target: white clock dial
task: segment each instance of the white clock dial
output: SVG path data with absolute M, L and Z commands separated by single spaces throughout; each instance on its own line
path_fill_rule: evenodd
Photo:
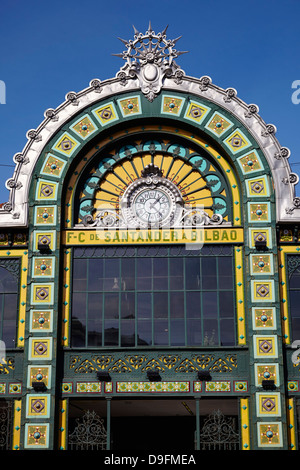
M 172 204 L 170 198 L 167 193 L 159 189 L 143 189 L 135 198 L 133 204 L 134 209 L 136 216 L 142 221 L 151 224 L 153 224 L 164 221 L 170 214 L 172 209 Z

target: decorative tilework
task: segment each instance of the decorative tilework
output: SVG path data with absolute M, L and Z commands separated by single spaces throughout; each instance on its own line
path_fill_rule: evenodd
M 269 254 L 265 254 L 257 255 L 251 254 L 250 257 L 250 273 L 253 275 L 265 275 L 273 274 L 273 256 Z
M 228 118 L 217 112 L 216 111 L 205 126 L 205 128 L 209 130 L 211 132 L 219 137 L 221 136 L 229 129 L 233 126 L 233 124 Z
M 264 167 L 260 158 L 256 150 L 254 150 L 238 158 L 237 160 L 240 166 L 243 173 L 246 174 L 254 173 L 258 171 L 263 171 Z
M 237 392 L 247 392 L 248 390 L 248 382 L 246 381 L 234 381 L 234 391 Z
M 277 338 L 275 335 L 261 336 L 255 335 L 253 336 L 254 348 L 254 357 L 258 358 L 262 358 L 262 359 L 267 357 L 271 358 L 277 358 L 278 356 L 277 345 Z
M 62 392 L 65 393 L 72 393 L 73 391 L 73 383 L 69 382 L 64 382 L 62 385 Z
M 54 177 L 60 178 L 63 172 L 63 170 L 67 162 L 61 159 L 56 156 L 49 154 L 42 168 L 41 173 L 43 175 L 50 175 Z
M 90 116 L 86 115 L 76 121 L 71 127 L 72 130 L 81 138 L 85 140 L 99 129 L 97 127 L 91 118 Z
M 193 383 L 193 388 L 194 392 L 202 392 L 202 382 L 200 381 L 196 381 L 194 382 Z
M 272 242 L 271 229 L 269 228 L 258 228 L 260 229 L 254 228 L 250 228 L 249 231 L 249 247 L 251 248 L 255 248 L 255 241 L 264 241 L 265 239 L 267 247 L 272 248 L 273 244 Z
M 123 117 L 127 117 L 131 115 L 137 115 L 141 114 L 142 110 L 141 109 L 140 97 L 138 96 L 133 96 L 129 97 L 125 98 L 127 99 L 122 99 L 118 100 L 119 107 L 121 111 Z
M 20 394 L 22 391 L 22 385 L 19 383 L 10 383 L 9 386 L 9 393 L 12 394 Z
M 282 423 L 267 422 L 269 423 L 263 422 L 259 422 L 261 423 L 257 423 L 258 433 L 258 447 L 282 447 Z
M 280 232 L 280 242 L 293 242 L 294 240 L 293 230 L 289 229 L 281 229 Z
M 52 206 L 48 205 L 46 206 L 39 206 L 35 207 L 35 214 L 34 221 L 35 225 L 55 225 L 56 223 L 57 206 Z
M 48 360 L 52 359 L 52 338 L 40 337 L 32 337 L 30 338 L 29 339 L 29 360 Z
M 243 150 L 251 145 L 250 141 L 247 138 L 241 130 L 235 130 L 230 136 L 226 138 L 224 142 L 226 146 L 230 149 L 233 154 L 237 153 Z
M 257 281 L 255 280 L 256 281 L 251 281 L 251 289 L 252 301 L 255 302 L 273 302 L 274 300 L 274 281 L 272 280 Z
M 103 127 L 104 126 L 119 119 L 114 105 L 111 101 L 105 105 L 101 105 L 103 106 L 97 108 L 92 111 L 94 115 L 100 123 Z
M 180 115 L 181 110 L 184 102 L 184 100 L 180 98 L 169 96 L 163 96 L 161 108 L 161 113 L 165 114 Z
M 116 391 L 119 393 L 141 393 L 157 392 L 155 393 L 182 392 L 189 392 L 190 385 L 189 382 L 117 382 L 117 387 Z
M 56 246 L 56 231 L 52 230 L 48 231 L 34 231 L 33 234 L 33 247 L 34 251 L 38 251 L 38 245 L 39 243 L 44 244 L 50 248 L 48 249 L 55 250 Z
M 81 393 L 100 393 L 101 391 L 101 383 L 99 382 L 80 382 L 76 384 L 76 392 Z
M 287 385 L 288 389 L 288 391 L 293 392 L 298 392 L 299 390 L 299 381 L 295 380 L 297 381 L 288 381 Z
M 250 431 L 249 420 L 250 422 L 249 413 L 249 399 L 247 398 L 241 398 L 240 401 L 240 411 L 241 427 L 240 425 L 241 433 L 241 441 L 242 449 L 245 450 L 250 450 Z
M 49 444 L 49 423 L 39 423 L 34 425 L 27 423 L 25 425 L 25 441 L 24 448 L 47 448 Z
M 26 400 L 26 417 L 29 418 L 48 418 L 49 416 L 49 412 L 50 396 L 49 394 L 45 394 L 39 395 L 36 394 L 32 395 L 27 395 Z
M 40 366 L 34 365 L 36 366 L 29 366 L 28 369 L 28 375 L 27 373 L 28 380 L 27 387 L 30 388 L 32 387 L 32 382 L 44 382 L 44 383 L 47 388 L 50 388 L 51 384 L 51 366 L 46 366 L 38 365 Z
M 254 178 L 246 180 L 246 186 L 248 197 L 266 197 L 270 195 L 269 186 L 266 176 L 263 176 L 258 178 Z
M 274 393 L 268 393 L 260 392 L 256 394 L 256 402 L 257 416 L 263 417 L 264 416 L 281 416 L 281 410 L 280 395 L 278 392 Z
M 208 392 L 230 392 L 231 390 L 231 382 L 229 381 L 212 381 L 208 382 L 205 382 L 205 391 Z
M 259 308 L 253 307 L 252 310 L 252 317 L 253 329 L 261 330 L 272 329 L 276 329 L 276 312 L 275 307 Z
M 46 257 L 40 258 L 34 257 L 32 261 L 33 266 L 32 267 L 32 276 L 36 278 L 37 277 L 54 277 L 55 259 L 54 257 Z
M 44 180 L 40 180 L 37 186 L 36 197 L 37 200 L 56 200 L 57 198 L 57 183 L 55 183 L 48 181 Z
M 31 289 L 31 304 L 53 304 L 54 283 L 50 283 L 48 284 L 32 284 Z
M 40 331 L 50 332 L 52 331 L 53 321 L 53 310 L 31 310 L 30 313 L 30 330 L 31 332 Z
M 253 223 L 270 222 L 270 207 L 269 203 L 248 203 L 248 213 L 249 221 Z
M 56 142 L 53 147 L 53 151 L 54 150 L 66 156 L 71 156 L 78 147 L 80 145 L 78 141 L 73 137 L 69 134 L 65 132 Z
M 200 123 L 203 121 L 207 114 L 210 110 L 211 109 L 198 102 L 194 101 L 192 101 L 187 108 L 184 117 L 194 122 Z
M 274 380 L 275 385 L 279 387 L 279 379 L 278 364 L 269 364 L 263 363 L 265 364 L 255 364 L 255 385 L 257 386 L 261 386 L 262 384 L 262 380 Z
M 6 392 L 6 383 L 0 383 L 0 394 L 5 394 Z

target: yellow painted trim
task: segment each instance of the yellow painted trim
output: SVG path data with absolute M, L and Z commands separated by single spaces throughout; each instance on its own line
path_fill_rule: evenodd
M 243 256 L 243 248 L 240 246 L 234 248 L 235 262 L 236 290 L 236 303 L 237 315 L 236 319 L 237 323 L 238 345 L 246 345 L 246 325 L 245 308 L 244 285 L 244 279 Z
M 188 244 L 231 243 L 243 243 L 244 239 L 243 232 L 243 228 L 237 228 L 233 227 L 229 228 L 205 228 L 190 229 L 188 228 L 178 229 L 128 230 L 67 230 L 62 233 L 62 242 L 65 246 L 84 245 L 103 245 L 126 244 L 167 244 L 171 243 Z
M 67 440 L 67 411 L 68 403 L 67 399 L 62 399 L 60 402 L 60 407 L 59 414 L 60 412 L 59 421 L 59 449 L 62 450 L 66 450 Z
M 287 429 L 289 446 L 290 450 L 297 450 L 297 440 L 295 424 L 295 399 L 290 397 L 287 401 Z
M 97 144 L 85 155 L 84 159 L 81 159 L 74 171 L 67 185 L 68 188 L 65 201 L 66 206 L 65 217 L 65 228 L 72 228 L 72 219 L 74 191 L 77 181 L 80 176 L 82 170 L 95 153 L 95 148 L 99 149 L 112 142 L 122 136 L 136 135 L 144 130 L 151 131 L 164 131 L 175 135 L 175 127 L 163 126 L 165 127 L 148 125 L 142 129 L 141 127 L 133 127 L 109 136 Z M 233 169 L 224 157 L 205 141 L 191 132 L 188 132 L 182 129 L 176 129 L 176 135 L 183 137 L 192 142 L 197 144 L 205 149 L 213 158 L 216 163 L 223 168 L 224 177 L 227 177 L 230 188 L 233 205 L 233 225 L 238 226 L 242 224 L 241 215 L 241 203 L 239 187 Z
M 19 286 L 19 293 L 20 291 L 19 300 L 18 318 L 17 327 L 17 342 L 16 340 L 17 347 L 24 347 L 25 335 L 25 323 L 26 311 L 27 289 L 28 261 L 28 251 L 23 248 L 18 249 L 5 249 L 0 251 L 0 258 L 21 258 L 21 262 Z
M 292 246 L 280 246 L 278 252 L 279 276 L 280 300 L 280 305 L 282 325 L 282 340 L 284 344 L 290 344 L 291 342 L 289 322 L 289 312 L 288 289 L 288 283 L 287 272 L 285 262 L 285 254 L 300 254 L 300 245 L 294 245 Z
M 71 266 L 72 252 L 71 248 L 64 250 L 63 273 L 63 291 L 62 314 L 62 337 L 61 339 L 62 345 L 66 347 L 69 346 L 70 338 L 69 339 L 70 325 L 70 318 L 71 286 Z
M 240 401 L 240 407 L 241 427 L 240 425 L 241 433 L 241 444 L 242 450 L 250 450 L 250 433 L 249 412 L 249 399 L 247 398 L 241 398 Z
M 12 450 L 19 450 L 20 448 L 21 425 L 21 403 L 22 403 L 21 399 L 16 399 L 14 400 L 13 421 L 13 433 L 12 446 Z

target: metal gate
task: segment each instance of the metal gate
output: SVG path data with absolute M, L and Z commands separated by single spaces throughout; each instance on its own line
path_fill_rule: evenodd
M 95 411 L 91 411 L 87 410 L 84 415 L 81 419 L 76 419 L 77 424 L 74 430 L 69 436 L 68 444 L 70 450 L 106 450 L 107 442 L 107 434 L 106 430 L 104 426 L 104 420 L 97 415 Z
M 239 434 L 236 428 L 237 428 L 236 419 L 232 417 L 226 417 L 219 409 L 214 411 L 205 419 L 200 435 L 200 442 L 201 450 L 239 450 Z
M 12 401 L 1 400 L 0 403 L 0 450 L 11 450 L 12 427 Z

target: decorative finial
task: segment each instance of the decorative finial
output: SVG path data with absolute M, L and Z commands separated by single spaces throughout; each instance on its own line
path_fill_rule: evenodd
M 149 101 L 153 101 L 161 89 L 165 77 L 172 77 L 177 78 L 178 72 L 181 76 L 185 74 L 176 63 L 174 59 L 189 51 L 176 51 L 175 45 L 181 36 L 173 40 L 166 39 L 166 33 L 168 26 L 160 33 L 155 33 L 151 25 L 151 21 L 149 21 L 148 29 L 144 34 L 140 33 L 133 25 L 134 33 L 134 39 L 128 41 L 118 38 L 126 47 L 126 50 L 121 53 L 112 55 L 125 59 L 126 63 L 116 75 L 127 79 L 138 77 L 142 92 L 145 94 Z

